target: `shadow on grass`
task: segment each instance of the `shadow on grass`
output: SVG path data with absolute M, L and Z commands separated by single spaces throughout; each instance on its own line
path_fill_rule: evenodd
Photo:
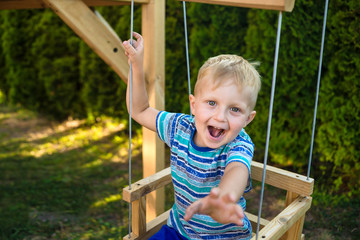
M 128 184 L 127 142 L 128 138 L 124 130 L 112 127 L 107 123 L 100 123 L 89 126 L 85 124 L 63 131 L 53 132 L 35 140 L 29 140 L 20 133 L 15 135 L 12 131 L 0 140 L 0 239 L 96 239 L 121 238 L 127 229 L 128 219 L 127 203 L 121 200 L 122 188 Z M 135 138 L 133 156 L 133 179 L 137 180 L 142 176 L 140 142 Z M 25 118 L 16 121 L 30 121 L 33 117 Z M 12 114 L 11 118 L 16 118 L 17 114 Z M 2 128 L 2 133 L 10 130 Z

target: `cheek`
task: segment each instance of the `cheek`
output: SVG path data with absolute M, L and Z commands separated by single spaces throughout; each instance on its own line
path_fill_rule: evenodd
M 229 125 L 230 123 L 231 128 L 238 130 L 240 130 L 244 127 L 245 123 L 245 119 L 243 118 L 235 117 L 237 118 L 231 118 L 229 121 Z

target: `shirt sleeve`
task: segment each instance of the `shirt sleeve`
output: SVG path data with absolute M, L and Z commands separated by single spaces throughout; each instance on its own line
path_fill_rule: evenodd
M 249 174 L 249 179 L 246 187 L 244 192 L 246 193 L 250 191 L 252 187 L 251 186 L 251 162 L 253 157 L 254 147 L 253 142 L 252 144 L 251 140 L 246 139 L 242 139 L 242 140 L 238 142 L 231 147 L 228 156 L 226 163 L 226 166 L 232 162 L 238 162 L 242 163 L 248 168 Z
M 157 133 L 160 139 L 164 142 L 170 147 L 171 147 L 174 140 L 174 138 L 179 118 L 181 114 L 174 113 L 170 113 L 165 111 L 162 111 L 158 113 L 156 121 L 156 127 Z

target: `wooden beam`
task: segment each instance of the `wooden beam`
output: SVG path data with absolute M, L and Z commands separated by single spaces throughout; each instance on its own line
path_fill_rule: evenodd
M 267 166 L 266 170 L 266 176 L 265 183 L 290 192 L 307 196 L 311 195 L 313 191 L 314 180 L 311 178 L 307 180 L 306 176 L 301 175 L 271 166 Z M 127 187 L 123 189 L 123 199 L 126 201 L 131 202 L 138 199 L 143 196 L 144 196 L 150 192 L 162 187 L 171 182 L 171 171 L 169 167 L 155 174 L 141 180 L 137 182 L 132 185 L 132 191 Z M 262 181 L 263 164 L 258 162 L 252 161 L 251 166 L 251 178 L 258 181 Z
M 245 212 L 245 213 L 249 220 L 251 224 L 253 232 L 254 231 L 256 231 L 257 226 L 258 216 L 255 215 L 247 212 Z M 270 221 L 266 219 L 260 218 L 260 230 L 266 226 Z
M 148 177 L 140 180 L 132 185 L 132 190 L 129 190 L 129 187 L 124 188 L 123 191 L 123 200 L 124 200 L 130 203 L 141 198 L 143 196 L 170 183 L 171 183 L 171 172 L 170 168 L 167 168 L 160 171 L 155 174 Z
M 45 4 L 44 4 L 42 0 L 0 0 L 0 10 L 7 9 L 31 9 L 46 8 L 49 7 Z M 131 2 L 131 0 L 84 0 L 84 3 L 89 6 L 110 6 L 125 5 L 129 5 Z M 144 4 L 149 2 L 149 0 L 135 0 L 135 4 L 136 3 Z
M 120 39 L 95 15 L 83 1 L 79 0 L 43 0 L 48 7 L 52 8 L 55 13 L 97 53 L 124 81 L 127 81 L 127 77 L 129 69 L 127 58 L 124 53 L 124 48 Z
M 310 178 L 307 181 L 307 177 L 302 175 L 298 174 L 271 166 L 267 166 L 266 170 L 266 174 L 265 183 L 276 187 L 285 190 L 293 192 L 300 195 L 310 196 L 313 193 L 314 179 Z M 251 178 L 258 181 L 262 181 L 263 169 L 263 164 L 258 162 L 252 161 L 251 166 Z
M 167 223 L 168 215 L 169 217 L 170 210 L 167 211 L 161 214 L 155 219 L 146 224 L 146 227 L 147 231 L 144 235 L 140 236 L 138 236 L 133 233 L 132 233 L 130 238 L 129 235 L 128 235 L 123 238 L 123 240 L 127 240 L 144 239 L 148 239 L 154 234 L 159 231 L 161 227 Z
M 306 211 L 310 208 L 312 199 L 311 197 L 304 197 L 300 196 L 286 208 L 278 215 L 263 228 L 259 233 L 259 239 L 266 240 L 277 240 L 296 222 L 305 215 Z M 251 239 L 255 240 L 255 236 Z
M 281 240 L 294 240 L 292 239 L 300 240 L 302 236 L 303 227 L 305 218 L 305 215 L 304 215 L 294 224 L 293 225 L 280 239 Z M 285 207 L 289 206 L 292 202 L 296 200 L 296 199 L 299 195 L 295 193 L 288 191 L 287 192 L 285 203 Z
M 295 0 L 186 0 L 184 1 L 190 2 L 194 2 L 211 4 L 222 5 L 234 6 L 238 7 L 253 8 L 283 11 L 290 12 L 293 10 L 294 6 Z
M 165 110 L 165 99 L 164 95 L 165 89 L 165 0 L 150 0 L 148 4 L 142 4 L 142 33 L 144 40 L 144 69 L 150 106 L 160 110 Z M 165 168 L 165 145 L 158 137 L 156 133 L 145 128 L 143 128 L 143 176 L 146 177 L 152 175 Z M 147 195 L 147 222 L 153 219 L 164 211 L 165 200 L 165 192 L 163 188 L 157 191 Z
M 146 197 L 143 197 L 131 203 L 132 205 L 132 230 L 135 235 L 140 236 L 144 235 L 146 232 L 146 208 L 145 210 L 146 204 Z

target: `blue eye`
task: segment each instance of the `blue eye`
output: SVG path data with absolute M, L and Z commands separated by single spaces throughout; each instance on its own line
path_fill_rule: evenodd
M 231 107 L 230 110 L 234 112 L 240 112 L 240 109 L 236 107 Z
M 215 101 L 208 101 L 208 104 L 211 106 L 215 106 L 216 105 Z

